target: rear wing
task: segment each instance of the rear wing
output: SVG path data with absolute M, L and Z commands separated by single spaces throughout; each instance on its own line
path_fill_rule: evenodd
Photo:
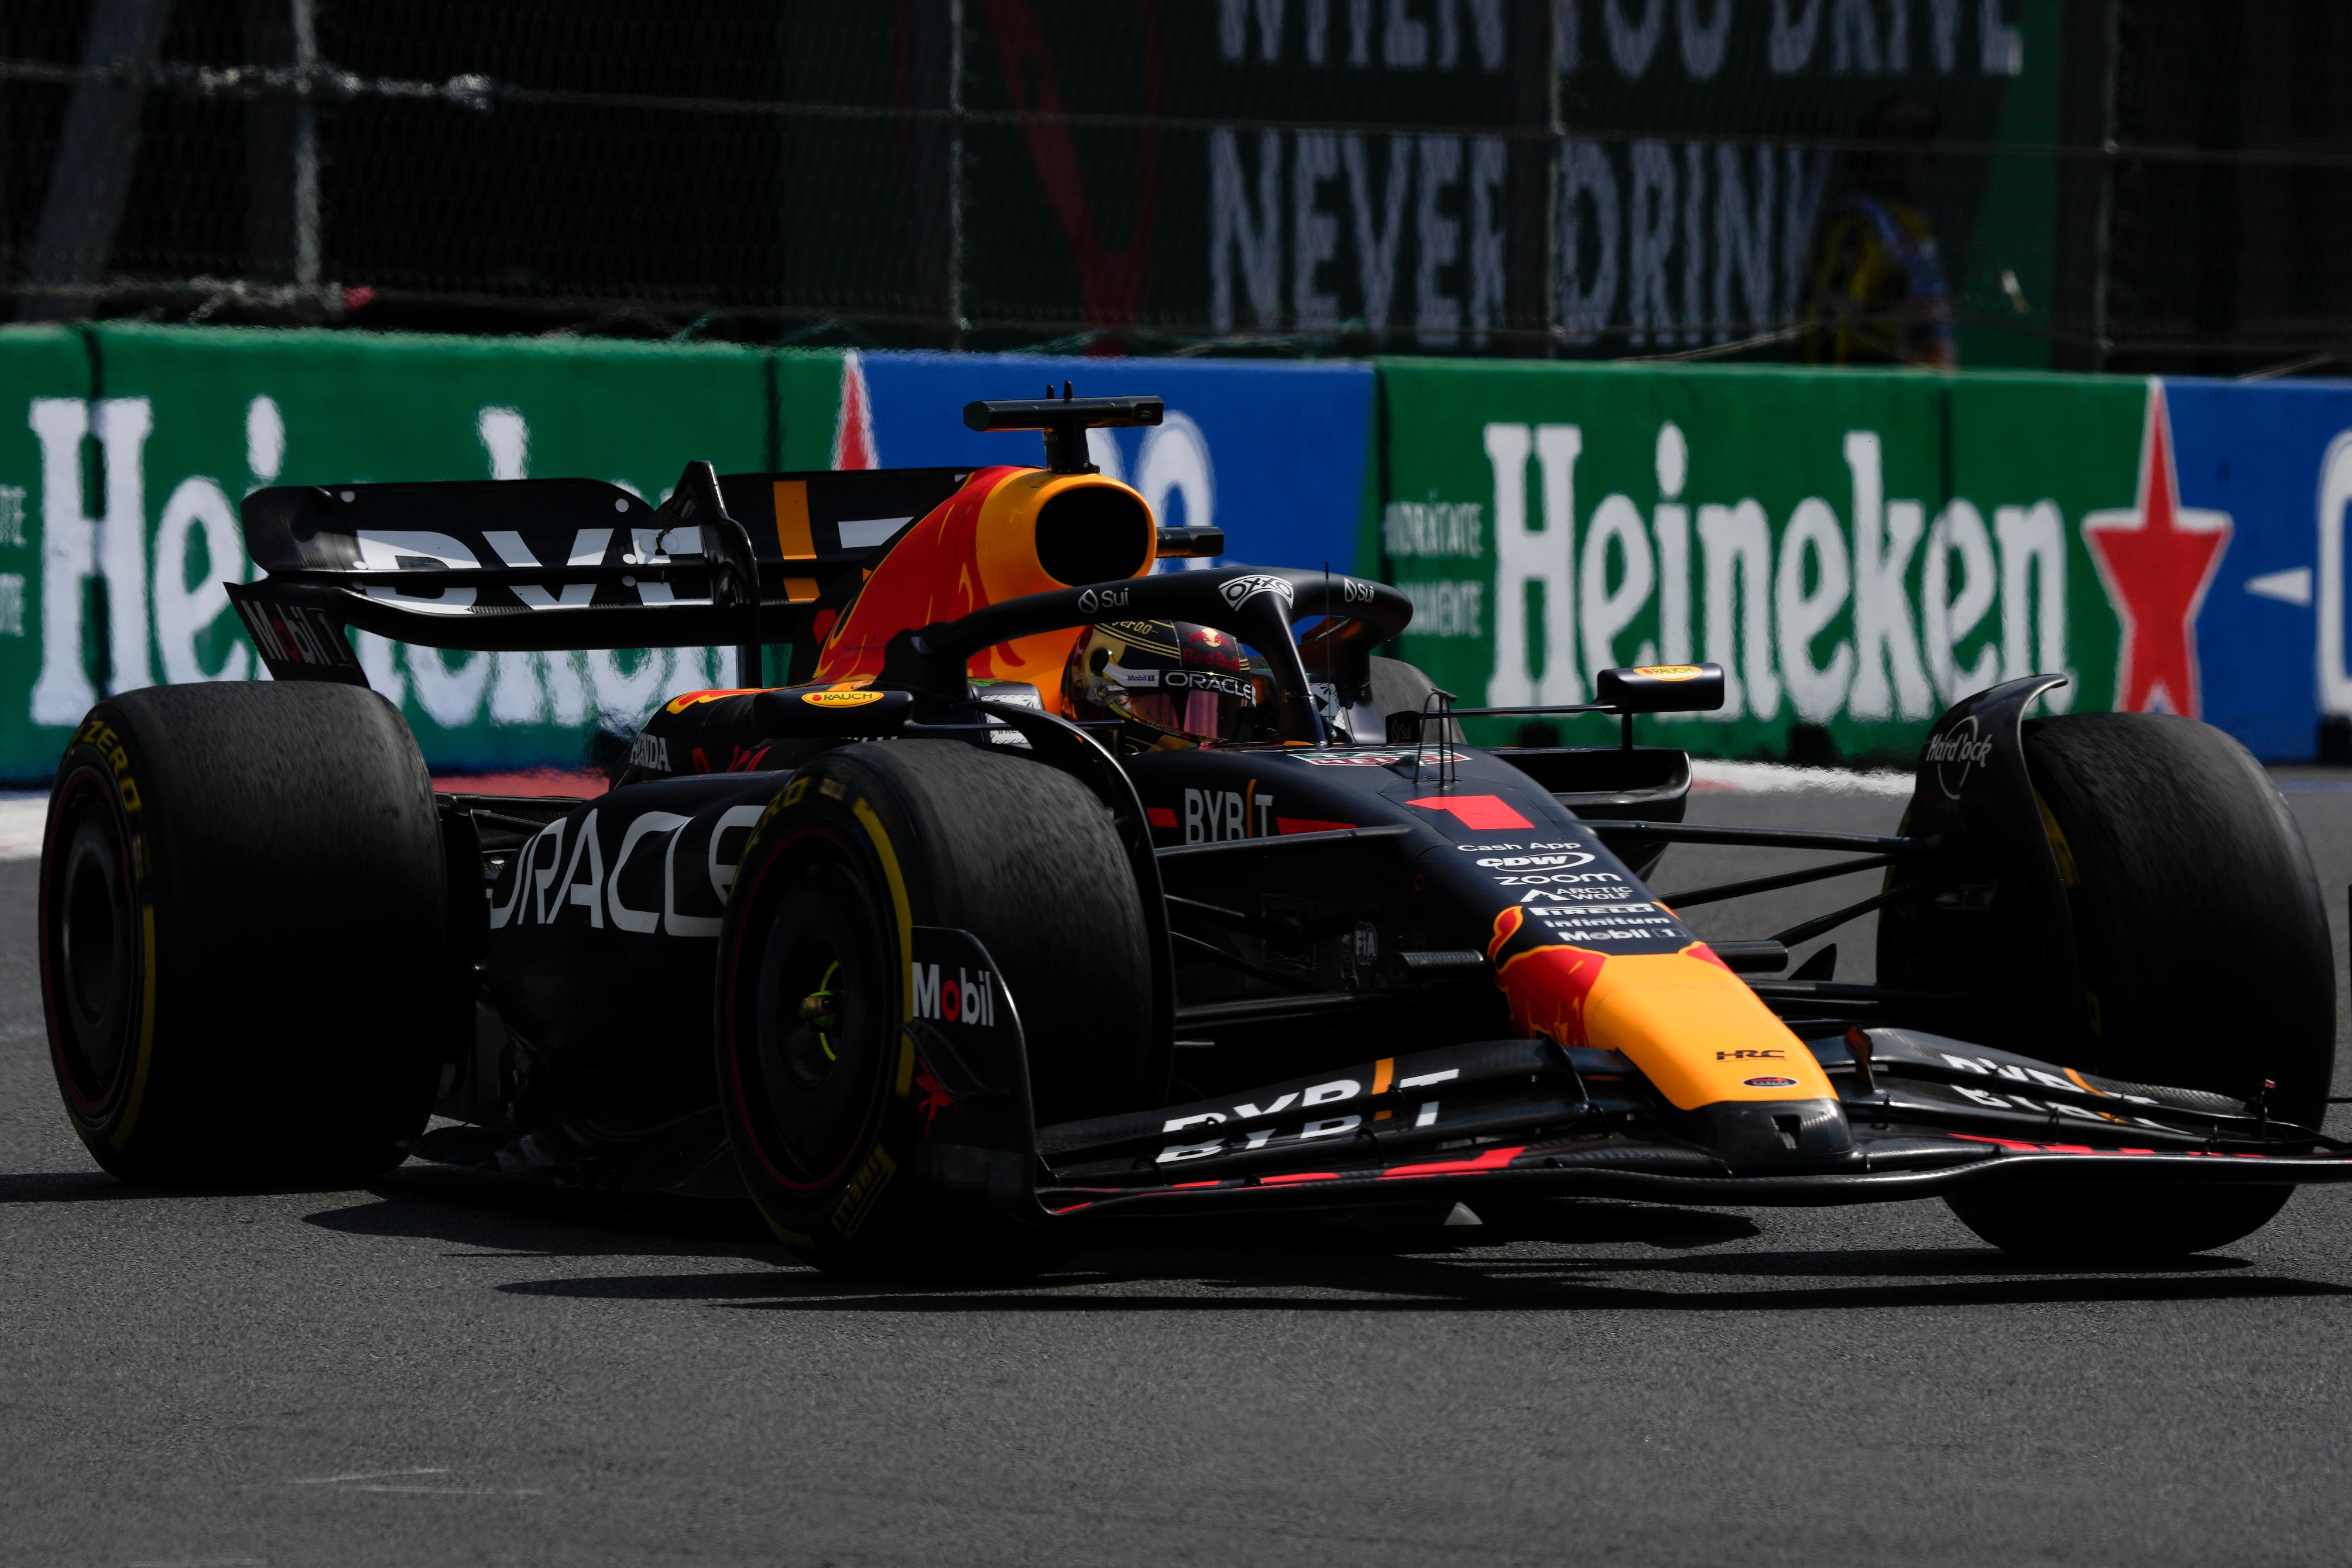
M 346 626 L 439 649 L 502 651 L 734 644 L 755 672 L 759 645 L 805 640 L 821 604 L 842 601 L 908 527 L 956 494 L 973 469 L 922 468 L 718 476 L 708 463 L 693 463 L 659 506 L 617 486 L 583 478 L 272 487 L 253 492 L 241 507 L 247 548 L 262 578 L 226 588 L 272 676 L 365 684 L 343 632 Z

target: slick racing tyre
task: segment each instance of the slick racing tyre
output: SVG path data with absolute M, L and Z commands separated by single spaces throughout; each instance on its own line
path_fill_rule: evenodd
M 782 790 L 744 850 L 722 932 L 715 995 L 718 1074 L 726 1124 L 746 1186 L 776 1232 L 806 1260 L 842 1274 L 898 1279 L 1020 1275 L 1054 1261 L 1054 1236 L 958 1203 L 926 1185 L 918 1168 L 924 1096 L 910 1080 L 908 931 L 917 925 L 969 931 L 994 960 L 1024 1035 L 1038 1125 L 1149 1105 L 1163 1086 L 1149 1082 L 1151 963 L 1139 894 L 1111 815 L 1082 785 L 1053 768 L 950 741 L 849 746 L 810 761 Z
M 39 878 L 39 966 L 55 1075 L 75 1129 L 101 1167 L 130 1182 L 174 1186 L 256 1182 L 303 1184 L 361 1177 L 399 1163 L 427 1119 L 449 991 L 443 976 L 445 871 L 430 778 L 398 713 L 370 691 L 330 684 L 236 684 L 146 688 L 107 699 L 91 709 L 65 751 L 49 808 Z
M 2025 752 L 2074 917 L 2084 1044 L 2069 1065 L 2130 1082 L 2207 1090 L 2252 1100 L 2269 1080 L 2268 1112 L 2284 1121 L 2316 1129 L 2326 1110 L 2335 1045 L 2333 958 L 2328 925 L 2312 866 L 2292 815 L 2264 771 L 2233 738 L 2196 720 L 2148 714 L 2080 714 L 2026 725 Z M 2280 1210 L 2293 1188 L 2117 1186 L 1994 1188 L 1949 1199 L 1953 1211 L 1981 1238 L 2012 1253 L 2064 1260 L 2103 1261 L 2190 1254 L 2226 1245 L 2256 1230 Z

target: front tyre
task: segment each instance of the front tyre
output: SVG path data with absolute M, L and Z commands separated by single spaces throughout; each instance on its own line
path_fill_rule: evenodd
M 908 1020 L 910 928 L 928 925 L 970 931 L 990 953 L 1020 1011 L 1039 1124 L 1126 1110 L 1153 1102 L 1150 956 L 1139 895 L 1110 813 L 1079 783 L 1049 768 L 952 741 L 851 746 L 812 760 L 780 792 L 745 847 L 721 936 L 715 999 L 719 1086 L 729 1133 L 747 1187 L 775 1232 L 808 1261 L 841 1274 L 890 1278 L 1022 1275 L 1054 1260 L 1058 1239 L 1039 1228 L 954 1204 L 919 1179 L 918 1155 L 926 1120 Z
M 2315 874 L 2292 814 L 2259 763 L 2228 735 L 2196 720 L 2149 714 L 2080 714 L 2027 725 L 2026 757 L 2069 902 L 2075 936 L 2083 1043 L 2071 1065 L 2130 1082 L 2202 1089 L 2252 1100 L 2269 1081 L 2268 1109 L 2281 1120 L 2315 1129 L 2325 1113 L 2336 1044 L 2332 943 Z M 1996 1188 L 1948 1199 L 1956 1215 L 1981 1238 L 2012 1253 L 2056 1261 L 2111 1262 L 2185 1255 L 2225 1246 L 2260 1228 L 2288 1201 L 2291 1186 L 2182 1188 L 2150 1186 Z

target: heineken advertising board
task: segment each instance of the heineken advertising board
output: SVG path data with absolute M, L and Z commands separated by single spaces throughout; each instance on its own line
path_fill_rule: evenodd
M 1726 666 L 1729 698 L 1722 713 L 1655 719 L 1654 737 L 1710 754 L 1903 758 L 1914 753 L 1927 720 L 1955 698 L 2000 680 L 2046 671 L 2071 677 L 2050 708 L 2159 710 L 2210 718 L 2273 760 L 2311 758 L 2325 717 L 2352 715 L 2345 638 L 2343 517 L 2352 489 L 2352 389 L 2052 376 L 1392 361 L 1382 364 L 1386 488 L 1358 557 L 1403 586 L 1418 606 L 1402 652 L 1470 704 L 1523 706 L 1584 701 L 1593 671 L 1612 665 L 1707 659 Z M 1588 717 L 1565 726 L 1570 738 L 1601 740 L 1608 721 Z M 1501 739 L 1516 726 L 1487 720 L 1484 738 Z
M 2126 617 L 2127 674 L 2117 681 L 2114 706 L 2145 707 L 2173 685 L 2193 691 L 2177 706 L 2231 732 L 2266 759 L 2309 759 L 2323 725 L 2352 745 L 2352 659 L 2347 659 L 2346 511 L 2352 499 L 2352 385 L 2168 381 L 2140 447 L 2135 502 L 2114 523 L 2129 526 L 2137 514 L 2145 534 L 2099 519 L 2085 520 L 2110 558 L 2105 575 L 2118 611 Z
M 1442 361 L 1327 366 L 779 353 L 735 349 L 131 328 L 0 331 L 0 779 L 45 779 L 71 725 L 100 692 L 259 674 L 218 584 L 247 577 L 236 504 L 259 484 L 573 475 L 612 480 L 657 499 L 695 456 L 734 469 L 1030 459 L 1022 436 L 971 436 L 955 423 L 961 402 L 1083 368 L 1089 388 L 1167 396 L 1167 425 L 1101 436 L 1097 455 L 1176 516 L 1226 528 L 1232 558 L 1287 565 L 1348 562 L 1401 583 L 1417 606 L 1401 649 L 1468 704 L 1572 704 L 1607 665 L 1710 658 L 1731 674 L 1725 712 L 1650 721 L 1652 737 L 1715 756 L 1904 758 L 1950 699 L 2011 675 L 2053 670 L 2072 677 L 2053 706 L 2168 710 L 2210 718 L 2269 759 L 2310 758 L 2327 723 L 2352 739 L 2344 516 L 2352 497 L 2352 387 L 2064 377 Z M 660 696 L 735 678 L 725 655 L 702 649 L 509 654 L 444 653 L 361 636 L 354 643 L 374 686 L 397 700 L 436 768 L 577 765 L 594 727 L 628 731 Z M 1602 740 L 1604 720 L 1570 720 L 1566 738 Z
M 259 485 L 571 476 L 608 479 L 657 500 L 692 457 L 726 468 L 828 465 L 839 374 L 839 356 L 767 356 L 747 350 L 316 333 L 108 328 L 0 332 L 0 777 L 25 782 L 47 776 L 71 727 L 100 693 L 170 682 L 251 678 L 261 674 L 219 584 L 251 575 L 237 523 L 237 501 Z M 508 654 L 442 653 L 358 633 L 353 642 L 374 687 L 398 703 L 436 768 L 579 763 L 595 724 L 630 730 L 661 696 L 732 680 L 731 658 L 704 649 Z

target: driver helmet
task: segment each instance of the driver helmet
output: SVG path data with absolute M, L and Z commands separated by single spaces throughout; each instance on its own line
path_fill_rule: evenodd
M 1147 747 L 1235 739 L 1243 728 L 1245 711 L 1260 701 L 1260 678 L 1250 657 L 1233 634 L 1188 622 L 1145 621 L 1106 622 L 1092 627 L 1076 645 L 1065 671 L 1064 695 L 1073 716 L 1080 720 L 1122 720 L 1124 735 Z

